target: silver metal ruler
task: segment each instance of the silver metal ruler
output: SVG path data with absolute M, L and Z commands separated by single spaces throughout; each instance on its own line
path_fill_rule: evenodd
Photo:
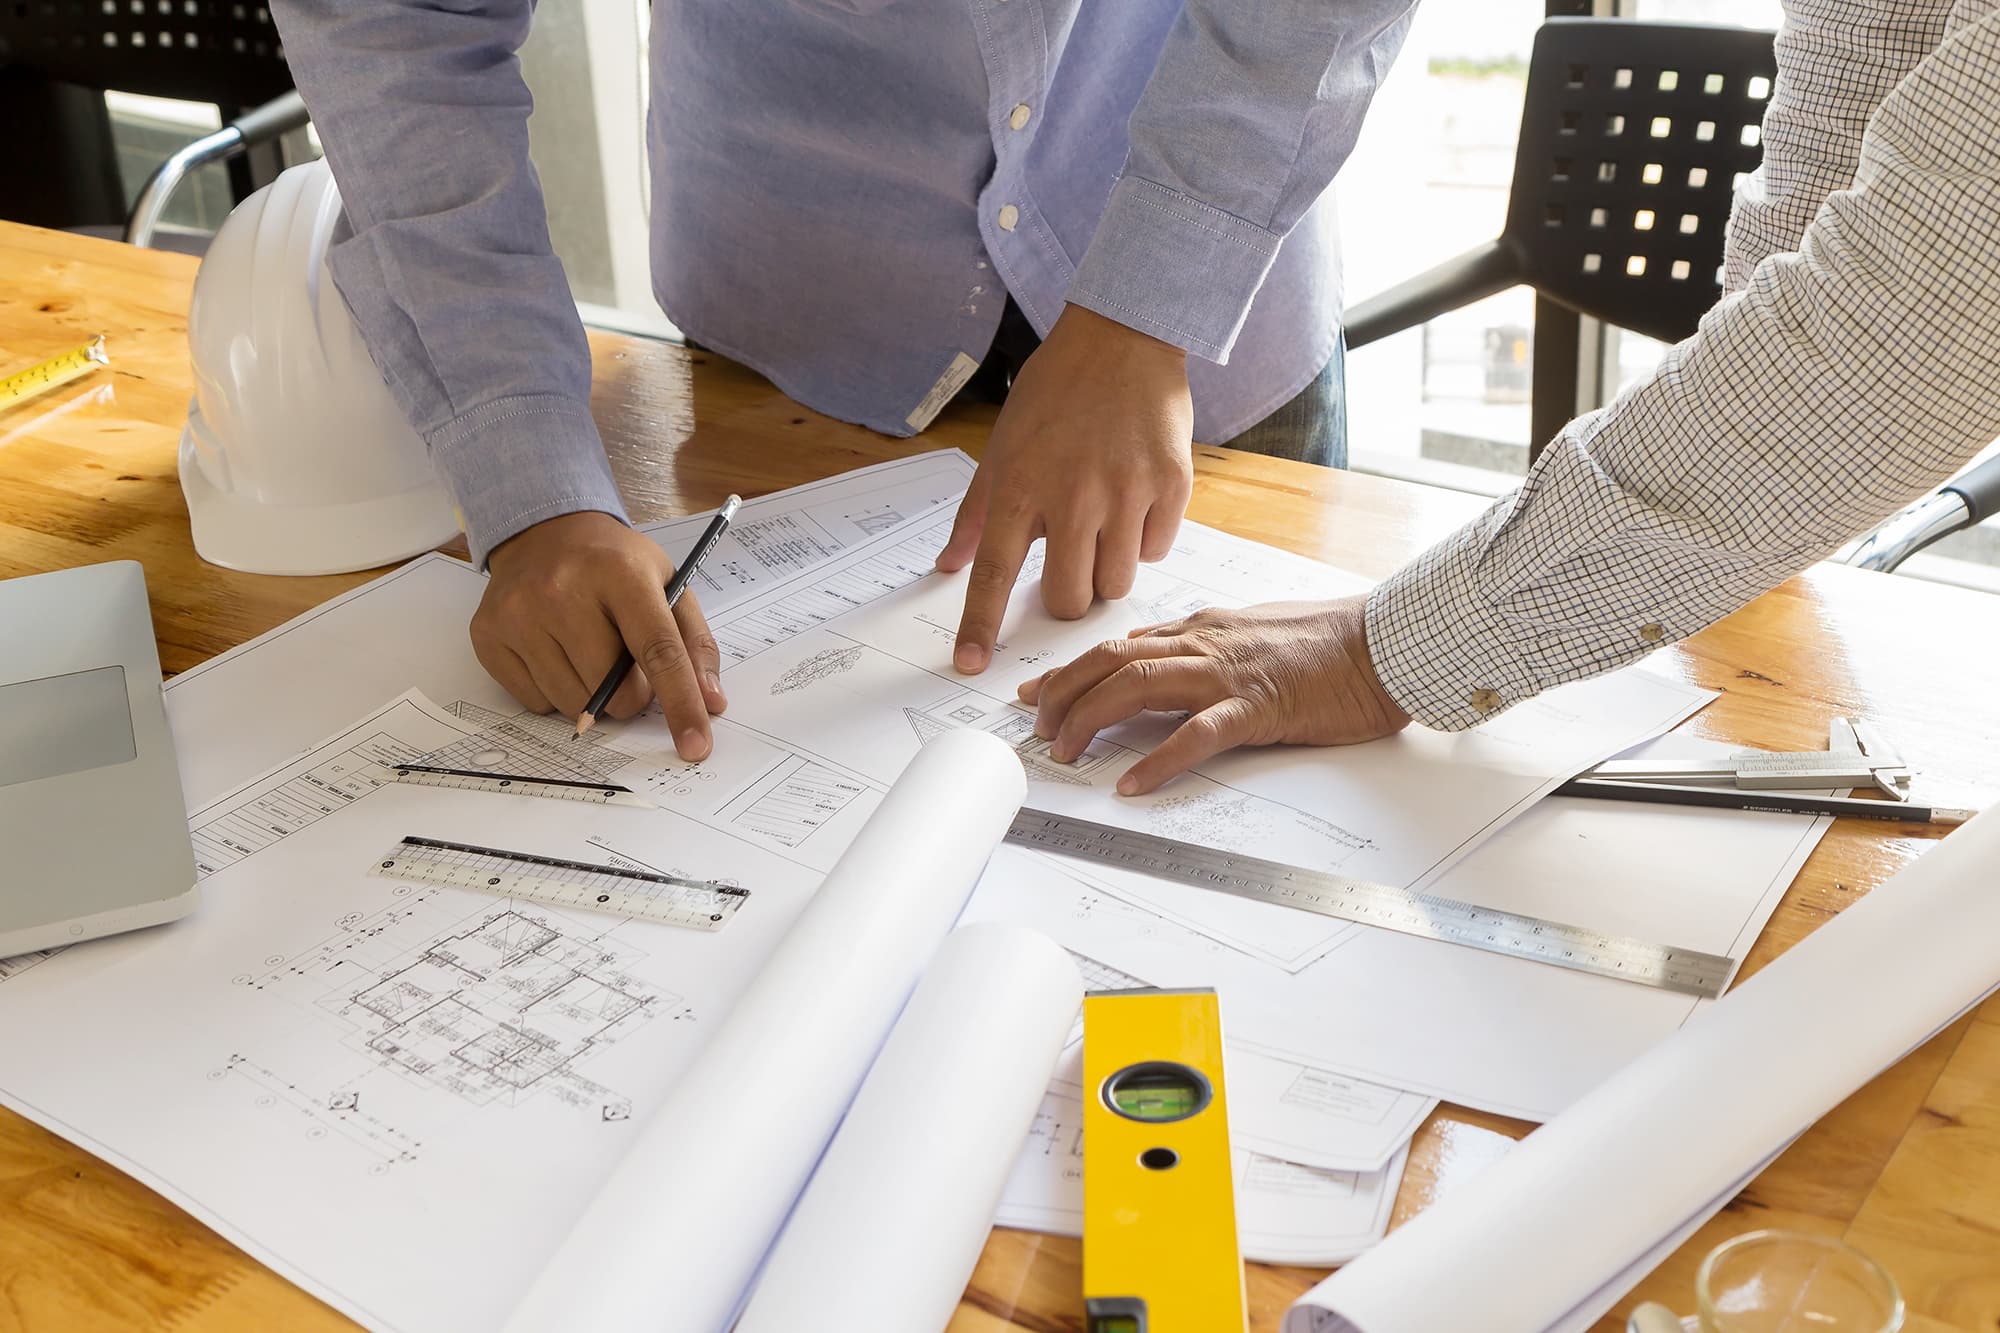
M 474 890 L 561 907 L 588 910 L 712 932 L 724 927 L 749 897 L 748 890 L 720 883 L 412 836 L 405 838 L 377 861 L 372 873 L 394 879 Z
M 651 803 L 621 785 L 560 778 L 505 774 L 407 763 L 395 766 L 396 781 L 445 788 L 519 794 L 594 804 L 628 805 L 652 808 Z
M 1005 838 L 1017 846 L 1095 862 L 1192 886 L 1495 953 L 1705 998 L 1720 996 L 1736 963 L 1728 957 L 1656 944 L 1304 868 L 1023 807 Z

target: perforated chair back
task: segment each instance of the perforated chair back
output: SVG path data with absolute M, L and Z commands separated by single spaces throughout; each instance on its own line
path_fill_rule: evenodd
M 1670 343 L 1689 337 L 1719 296 L 1724 234 L 1735 182 L 1761 161 L 1760 126 L 1775 74 L 1773 33 L 1729 26 L 1554 18 L 1543 25 L 1534 44 L 1503 244 L 1514 256 L 1524 282 L 1583 313 Z
M 0 0 L 0 69 L 21 69 L 52 79 L 93 88 L 215 104 L 223 108 L 225 118 L 279 96 L 294 86 L 267 6 L 251 0 Z

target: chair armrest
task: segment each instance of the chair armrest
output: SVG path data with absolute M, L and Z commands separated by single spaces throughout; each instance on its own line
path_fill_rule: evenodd
M 1892 572 L 1909 557 L 1947 535 L 1976 524 L 2000 510 L 2000 456 L 1995 456 L 1967 471 L 1883 522 L 1839 562 L 1879 572 Z
M 129 244 L 148 246 L 173 193 L 193 170 L 306 125 L 309 118 L 303 99 L 295 90 L 249 111 L 213 133 L 188 144 L 167 158 L 143 186 L 128 218 L 123 239 Z
M 1942 491 L 1955 493 L 1964 500 L 1969 512 L 1968 525 L 1979 523 L 2000 511 L 2000 455 L 1995 455 L 1944 484 Z
M 1447 261 L 1349 309 L 1344 320 L 1346 344 L 1351 349 L 1415 326 L 1524 281 L 1524 266 L 1514 252 L 1501 240 L 1496 240 Z

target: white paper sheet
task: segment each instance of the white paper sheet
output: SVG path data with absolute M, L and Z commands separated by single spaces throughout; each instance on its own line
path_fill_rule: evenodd
M 1070 957 L 1044 935 L 1014 927 L 978 924 L 954 932 L 939 949 L 774 1247 L 735 1333 L 842 1333 L 932 1333 L 948 1324 L 982 1251 L 1011 1168 L 1040 1105 L 1039 1086 L 1046 1080 L 1079 1009 L 1084 988 Z
M 819 884 L 818 873 L 662 812 L 395 784 L 384 765 L 461 736 L 461 721 L 411 695 L 375 709 L 310 753 L 193 813 L 207 873 L 204 910 L 176 925 L 75 946 L 5 979 L 0 994 L 0 1100 L 171 1198 L 287 1277 L 374 1329 L 487 1332 L 502 1325 L 533 1275 L 580 1213 Z M 715 935 L 564 910 L 371 875 L 381 854 L 409 834 L 596 862 L 626 861 L 690 875 L 725 874 L 754 887 L 741 911 Z
M 518 708 L 473 657 L 466 629 L 486 586 L 486 576 L 458 560 L 432 553 L 176 676 L 166 683 L 167 709 L 176 740 L 184 789 L 192 805 L 200 805 L 309 746 L 383 700 L 414 688 L 442 704 L 460 700 L 510 714 Z M 896 460 L 748 501 L 704 568 L 698 587 L 706 615 L 717 616 L 771 584 L 816 567 L 830 557 L 903 522 L 920 521 L 940 503 L 955 501 L 972 475 L 973 462 L 959 450 L 947 450 Z M 686 552 L 710 515 L 701 513 L 643 527 L 676 559 Z
M 1341 1263 L 1381 1239 L 1401 1181 L 1411 1136 L 1436 1102 L 1243 1050 L 1224 1038 L 1233 1169 L 1239 1214 L 1239 1241 L 1247 1257 L 1273 1263 L 1324 1264 Z M 1082 1026 L 1075 1025 L 1043 1097 L 1039 1114 L 1012 1168 L 995 1220 L 1001 1225 L 1073 1236 L 1082 1230 Z M 1147 983 L 1073 953 L 1087 989 L 1120 989 Z
M 1438 1102 L 1432 1096 L 1403 1092 L 1242 1046 L 1224 1035 L 1232 1146 L 1296 1164 L 1332 1171 L 1370 1173 L 1381 1169 L 1408 1142 Z M 1087 990 L 1128 989 L 1153 984 L 1071 950 Z M 1082 1026 L 1079 1021 L 1072 1029 L 1050 1083 L 1053 1096 L 1082 1085 Z
M 177 926 L 0 967 L 0 1083 L 10 1104 L 159 1189 L 303 1286 L 377 1329 L 496 1328 L 776 943 L 922 737 L 968 723 L 953 713 L 986 704 L 981 723 L 1049 770 L 1015 711 L 966 690 L 946 664 L 958 592 L 928 572 L 942 529 L 927 504 L 962 458 L 864 474 L 752 503 L 751 513 L 806 515 L 839 556 L 776 527 L 709 596 L 738 705 L 759 686 L 758 707 L 719 720 L 716 756 L 699 766 L 664 758 L 658 721 L 598 729 L 588 740 L 649 757 L 623 768 L 666 814 L 385 784 L 381 760 L 427 753 L 514 708 L 473 659 L 464 631 L 486 580 L 460 562 L 428 556 L 168 683 L 168 706 L 209 874 L 205 910 Z M 1434 765 L 1476 759 L 1478 811 L 1453 810 L 1470 835 L 1394 808 L 1402 789 L 1364 764 L 1341 782 L 1386 781 L 1361 840 L 1296 802 L 1286 768 L 1244 776 L 1274 789 L 1148 808 L 1151 826 L 1196 829 L 1216 822 L 1421 870 L 1448 862 L 1573 758 L 1668 722 L 1693 701 L 1685 691 L 1639 680 L 1552 721 L 1555 746 L 1505 731 L 1439 749 Z M 417 890 L 413 901 L 357 867 L 408 832 L 743 882 L 752 900 L 719 936 L 510 908 L 452 890 Z M 1328 591 L 1348 584 L 1311 563 L 1190 527 L 1173 570 L 1148 570 L 1144 599 L 1119 613 L 1157 619 L 1211 601 Z M 895 707 L 894 744 L 838 756 L 848 719 L 824 693 L 853 673 L 847 649 L 803 644 L 828 623 L 922 584 L 878 620 L 907 656 L 921 638 L 929 657 L 881 676 L 932 690 Z M 566 1037 L 533 1087 L 509 1085 L 527 1057 L 518 971 L 551 957 L 574 958 L 616 1012 L 599 1038 Z M 1297 941 L 1274 920 L 1241 921 L 1202 898 L 1149 900 L 1150 885 L 1118 884 L 1097 913 L 1138 911 L 1218 957 L 1258 948 L 1293 965 L 1338 941 L 1333 934 Z M 1102 796 L 1068 768 L 1039 780 L 1089 801 Z M 463 950 L 489 956 L 455 992 L 446 982 Z M 421 1020 L 403 1011 L 418 995 L 465 1005 Z M 403 700 L 387 723 L 379 702 L 416 684 L 441 706 Z M 788 709 L 821 728 L 801 735 L 766 729 Z M 1062 630 L 1044 645 L 1008 669 L 1023 674 L 1054 656 Z M 1075 883 L 1038 861 L 1036 883 Z M 283 770 L 238 792 L 246 777 L 275 764 Z M 1146 722 L 1114 739 L 1144 744 Z
M 1324 750 L 1278 747 L 1230 752 L 1149 797 L 1120 798 L 1112 791 L 1116 776 L 1174 724 L 1151 715 L 1107 732 L 1074 765 L 1055 764 L 1032 732 L 1033 714 L 1012 701 L 1017 681 L 1140 624 L 1209 604 L 1230 605 L 1282 595 L 1336 595 L 1366 587 L 1357 577 L 1189 523 L 1169 560 L 1142 569 L 1132 597 L 1063 623 L 1041 611 L 1033 558 L 1003 622 L 996 667 L 974 680 L 956 674 L 949 662 L 966 576 L 926 575 L 950 527 L 949 514 L 862 543 L 815 573 L 772 585 L 713 621 L 724 653 L 731 722 L 810 760 L 881 783 L 900 768 L 924 737 L 961 726 L 989 731 L 1014 745 L 1029 770 L 1031 805 L 1403 886 L 1425 886 L 1575 772 L 1675 725 L 1713 695 L 1633 669 L 1552 691 L 1470 732 L 1450 736 L 1418 728 L 1366 745 Z M 1104 889 L 1251 957 L 1296 972 L 1355 931 L 1353 926 L 1108 869 L 1096 876 Z M 662 724 L 650 722 L 658 762 L 672 768 L 671 741 Z M 655 790 L 642 760 L 619 780 Z
M 949 930 L 1025 793 L 1021 768 L 1009 748 L 974 732 L 950 732 L 931 741 L 900 776 L 751 984 L 740 994 L 700 1059 L 684 1071 L 667 1100 L 573 1226 L 506 1327 L 513 1333 L 562 1331 L 716 1333 L 724 1328 L 932 954 Z
M 1217 987 L 1232 1042 L 1261 1053 L 1336 1070 L 1357 1078 L 1529 1119 L 1547 1119 L 1686 1022 L 1703 1004 L 1681 995 L 1379 930 L 1356 928 L 1333 952 L 1295 975 L 1278 975 L 1264 962 L 1107 893 L 1084 862 L 1059 862 L 1059 878 L 1007 849 L 969 907 L 968 918 L 1043 922 L 1067 947 L 1159 985 Z M 1829 822 L 1779 815 L 1553 798 L 1545 800 L 1432 885 L 1445 896 L 1740 958 L 1747 951 Z M 1655 756 L 1699 758 L 1725 747 L 1675 735 L 1640 751 Z
M 1407 1158 L 1406 1144 L 1383 1167 L 1369 1173 L 1333 1171 L 1299 1165 L 1235 1147 L 1231 1152 L 1240 1242 L 1246 1260 L 1318 1266 L 1345 1262 L 1377 1243 L 1386 1231 Z M 1010 1177 L 995 1222 L 999 1225 L 1069 1236 L 1081 1236 L 1083 1220 L 1082 1178 L 1083 1164 L 1080 1088 L 1050 1089 Z
M 1286 1316 L 1286 1333 L 1422 1333 L 1441 1328 L 1477 1327 L 1496 1331 L 1582 1328 L 1609 1308 L 1644 1270 L 1635 1265 L 1720 1206 L 1789 1141 L 1871 1078 L 1953 1021 L 2000 985 L 2000 896 L 1993 893 L 1993 868 L 2000 859 L 2000 811 L 1988 811 L 1959 829 L 1645 1056 L 1607 1080 L 1473 1181 L 1415 1219 L 1386 1244 L 1314 1289 Z M 1829 1013 L 1840 1014 L 1839 1034 L 1828 1039 Z

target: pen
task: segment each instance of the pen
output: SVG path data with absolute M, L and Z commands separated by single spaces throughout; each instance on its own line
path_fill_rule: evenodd
M 1553 794 L 1604 799 L 1675 804 L 1764 812 L 1868 818 L 1898 822 L 1958 825 L 1970 819 L 1976 811 L 1949 807 L 1929 807 L 1894 801 L 1781 794 L 1767 791 L 1717 789 L 1584 778 L 1576 778 L 1555 789 Z
M 676 605 L 694 574 L 733 519 L 741 503 L 740 497 L 732 494 L 718 510 L 666 586 L 665 597 L 669 610 Z M 617 659 L 579 715 L 573 739 L 579 738 L 593 726 L 597 717 L 607 705 L 636 662 L 628 648 L 621 648 Z

